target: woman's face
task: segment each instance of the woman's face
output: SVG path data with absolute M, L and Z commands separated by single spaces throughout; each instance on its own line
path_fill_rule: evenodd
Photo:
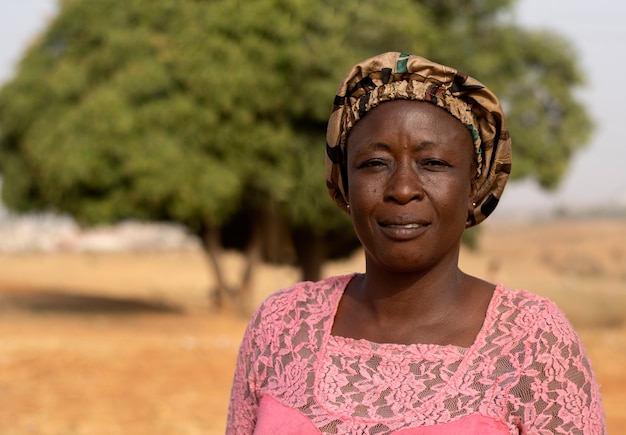
M 474 148 L 470 133 L 462 123 L 442 109 L 428 102 L 397 100 L 383 103 L 374 109 L 355 125 L 348 137 L 347 149 L 348 196 L 351 216 L 356 233 L 365 249 L 369 267 L 375 265 L 386 270 L 404 272 L 424 270 L 448 259 L 457 262 L 461 238 L 475 192 Z

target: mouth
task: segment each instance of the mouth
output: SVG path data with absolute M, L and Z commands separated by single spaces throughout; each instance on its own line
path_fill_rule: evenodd
M 425 224 L 417 223 L 398 224 L 388 223 L 384 223 L 380 222 L 381 227 L 389 228 L 406 229 L 415 229 L 420 228 L 426 226 Z
M 417 237 L 423 233 L 430 223 L 415 217 L 395 217 L 383 220 L 378 223 L 383 233 L 392 239 L 399 240 L 408 240 Z
M 424 227 L 430 223 L 415 216 L 392 216 L 378 222 L 381 227 L 395 228 L 414 229 Z

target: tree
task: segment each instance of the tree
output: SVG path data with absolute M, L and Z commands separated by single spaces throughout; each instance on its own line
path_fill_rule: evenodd
M 222 246 L 234 246 L 246 252 L 250 262 L 240 287 L 249 290 L 254 265 L 261 259 L 298 261 L 306 278 L 317 278 L 322 260 L 351 251 L 357 245 L 348 220 L 327 198 L 323 172 L 324 130 L 333 95 L 340 78 L 353 63 L 383 51 L 396 50 L 415 53 L 453 65 L 482 80 L 502 96 L 507 107 L 516 150 L 514 177 L 536 176 L 544 186 L 555 186 L 573 151 L 588 139 L 590 122 L 582 106 L 573 99 L 573 90 L 581 81 L 572 49 L 561 37 L 520 29 L 511 19 L 512 0 L 437 1 L 433 0 L 311 1 L 301 0 L 185 0 L 177 2 L 162 0 L 64 0 L 57 18 L 25 54 L 16 76 L 0 90 L 0 170 L 4 176 L 3 200 L 16 211 L 50 210 L 70 214 L 85 225 L 129 219 L 177 221 L 199 235 L 220 281 L 214 294 L 218 304 L 229 291 L 220 273 L 219 260 Z

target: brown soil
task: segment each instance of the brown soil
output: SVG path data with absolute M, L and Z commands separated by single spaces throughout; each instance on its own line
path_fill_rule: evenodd
M 0 434 L 223 434 L 228 396 L 238 345 L 246 324 L 246 318 L 210 312 L 205 295 L 212 281 L 200 252 L 193 250 L 178 252 L 105 254 L 44 254 L 0 255 Z M 618 220 L 596 221 L 560 221 L 513 225 L 488 225 L 483 229 L 479 252 L 463 252 L 461 264 L 465 271 L 515 287 L 522 287 L 550 297 L 565 310 L 584 340 L 602 387 L 610 434 L 619 434 L 626 425 L 626 281 L 626 222 Z M 256 276 L 254 305 L 275 289 L 291 284 L 299 275 L 289 267 L 263 267 Z M 325 275 L 364 269 L 360 252 L 351 259 L 327 265 Z M 231 280 L 235 280 L 241 267 L 241 259 L 232 253 L 226 258 Z

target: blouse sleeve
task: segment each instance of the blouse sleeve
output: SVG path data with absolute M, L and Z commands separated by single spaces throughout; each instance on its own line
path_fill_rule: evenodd
M 606 424 L 598 385 L 582 342 L 565 316 L 556 306 L 550 303 L 545 314 L 538 323 L 533 336 L 528 337 L 526 359 L 522 364 L 522 370 L 518 385 L 514 386 L 510 391 L 515 398 L 510 405 L 511 415 L 517 420 L 521 434 L 533 435 L 538 434 L 567 434 L 602 435 L 606 434 Z
M 248 325 L 239 349 L 229 404 L 226 433 L 228 435 L 236 435 L 253 434 L 255 426 L 259 399 L 257 393 L 257 376 L 254 369 L 254 363 L 257 359 L 260 347 L 257 342 L 259 327 L 257 322 L 261 315 L 257 312 Z

